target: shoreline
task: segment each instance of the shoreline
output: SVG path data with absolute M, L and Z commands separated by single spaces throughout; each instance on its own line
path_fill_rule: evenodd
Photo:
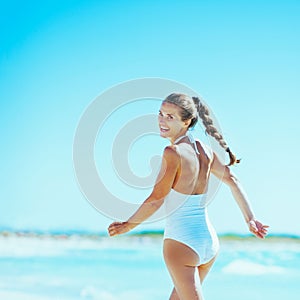
M 69 230 L 71 231 L 43 231 L 21 230 L 2 230 L 0 233 L 0 238 L 7 238 L 11 237 L 46 239 L 48 238 L 52 239 L 65 240 L 77 238 L 78 239 L 101 240 L 109 237 L 106 232 L 96 232 Z M 254 236 L 250 234 L 224 233 L 217 234 L 221 242 L 240 241 L 249 241 L 260 242 L 264 241 L 273 242 L 292 242 L 300 243 L 300 236 L 292 234 L 287 234 L 283 233 L 277 234 L 270 234 L 264 239 L 259 239 Z M 143 231 L 133 232 L 117 237 L 122 239 L 139 238 L 144 238 L 161 239 L 163 236 L 163 230 L 145 230 Z

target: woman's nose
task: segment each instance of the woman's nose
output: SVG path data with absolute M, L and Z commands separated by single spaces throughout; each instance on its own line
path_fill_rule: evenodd
M 160 124 L 162 125 L 165 124 L 165 120 L 164 120 L 163 116 L 158 116 L 159 125 Z

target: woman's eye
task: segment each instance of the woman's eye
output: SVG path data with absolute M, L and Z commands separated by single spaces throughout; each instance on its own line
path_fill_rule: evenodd
M 171 120 L 175 118 L 171 115 L 165 115 L 165 117 L 167 120 Z M 158 116 L 163 117 L 164 117 L 163 113 L 159 111 Z

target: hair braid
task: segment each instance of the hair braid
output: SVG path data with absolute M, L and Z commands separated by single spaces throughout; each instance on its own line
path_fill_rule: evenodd
M 217 128 L 213 125 L 213 121 L 210 117 L 210 113 L 208 108 L 202 103 L 198 97 L 192 97 L 193 100 L 197 109 L 199 117 L 200 117 L 205 128 L 205 132 L 213 137 L 217 140 L 221 147 L 225 149 L 226 152 L 228 152 L 230 159 L 230 163 L 227 165 L 230 166 L 240 162 L 240 159 L 236 159 L 236 157 L 231 151 L 224 139 L 222 135 L 218 132 Z

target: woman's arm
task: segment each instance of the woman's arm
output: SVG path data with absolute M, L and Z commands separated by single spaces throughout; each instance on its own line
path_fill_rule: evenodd
M 180 163 L 180 157 L 176 150 L 173 146 L 167 146 L 164 151 L 162 162 L 160 171 L 157 178 L 155 185 L 152 192 L 133 215 L 125 222 L 115 222 L 110 225 L 108 229 L 110 237 L 112 236 L 128 232 L 129 231 L 137 226 L 141 223 L 148 218 L 160 208 L 164 201 L 164 199 L 170 191 L 173 185 Z
M 231 172 L 230 168 L 222 163 L 214 152 L 214 156 L 211 171 L 214 175 L 230 187 L 232 194 L 236 201 L 245 219 L 245 220 L 249 227 L 249 230 L 259 238 L 263 238 L 267 233 L 267 229 L 269 226 L 263 224 L 256 220 L 246 194 L 241 184 L 235 175 Z

